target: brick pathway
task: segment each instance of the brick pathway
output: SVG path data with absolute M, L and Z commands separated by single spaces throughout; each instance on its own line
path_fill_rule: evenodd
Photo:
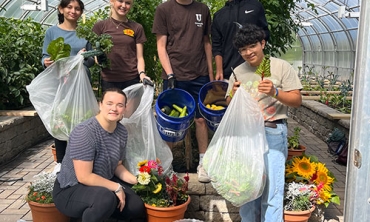
M 33 176 L 43 171 L 52 171 L 55 165 L 50 148 L 50 146 L 54 141 L 51 139 L 38 144 L 28 149 L 13 160 L 10 163 L 0 166 L 0 222 L 16 222 L 19 218 L 28 221 L 32 221 L 32 217 L 28 205 L 25 201 L 24 198 L 27 192 L 27 185 L 33 180 Z M 325 211 L 325 222 L 343 222 L 343 214 L 344 196 L 346 172 L 346 167 L 333 163 L 333 157 L 328 153 L 326 144 L 303 127 L 301 127 L 301 143 L 307 147 L 307 153 L 318 156 L 319 160 L 325 162 L 328 167 L 334 174 L 338 180 L 335 184 L 335 191 L 340 197 L 342 203 L 340 206 L 330 205 Z M 296 121 L 290 119 L 288 122 L 289 126 L 289 135 L 291 135 L 295 126 L 299 126 Z M 24 180 L 16 180 L 21 178 Z M 3 181 L 8 180 L 7 183 Z

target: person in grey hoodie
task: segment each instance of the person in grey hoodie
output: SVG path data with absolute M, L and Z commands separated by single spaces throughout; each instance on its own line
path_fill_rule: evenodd
M 233 38 L 238 28 L 238 26 L 249 23 L 261 27 L 265 33 L 265 40 L 267 41 L 270 35 L 263 5 L 257 0 L 228 0 L 222 8 L 215 13 L 211 28 L 212 50 L 216 65 L 216 73 L 215 80 L 229 79 L 232 72 L 231 68 L 234 68 L 244 62 L 243 58 L 239 54 L 237 49 L 233 45 Z

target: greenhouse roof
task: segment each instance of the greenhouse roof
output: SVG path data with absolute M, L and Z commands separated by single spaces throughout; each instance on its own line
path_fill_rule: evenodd
M 333 72 L 337 74 L 341 72 L 347 73 L 354 70 L 354 63 L 359 21 L 360 7 L 360 0 L 296 0 L 296 10 L 291 13 L 293 19 L 302 25 L 297 34 L 298 39 L 301 43 L 303 51 L 303 67 L 310 66 L 331 67 Z M 0 16 L 4 17 L 22 19 L 31 18 L 35 21 L 47 26 L 55 25 L 57 22 L 56 10 L 60 0 L 0 0 Z M 85 8 L 84 13 L 88 16 L 95 11 L 109 5 L 109 0 L 84 0 Z M 37 10 L 33 11 L 21 9 L 25 4 Z M 47 10 L 40 10 L 44 2 L 47 2 Z M 314 5 L 314 11 L 310 6 Z

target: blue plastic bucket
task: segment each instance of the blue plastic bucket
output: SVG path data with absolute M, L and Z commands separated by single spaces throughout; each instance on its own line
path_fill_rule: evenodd
M 159 94 L 155 104 L 155 109 L 157 116 L 157 128 L 163 140 L 170 142 L 176 142 L 181 140 L 185 137 L 186 131 L 190 126 L 192 124 L 195 112 L 195 107 L 196 107 L 194 98 L 187 92 L 181 89 L 174 88 L 166 90 Z M 182 107 L 187 106 L 187 111 L 188 115 L 184 117 L 172 117 L 164 113 L 160 110 L 163 106 L 168 105 L 171 109 L 173 104 L 175 104 L 182 108 Z
M 208 128 L 215 132 L 223 116 L 226 111 L 227 106 L 225 106 L 225 109 L 219 110 L 213 110 L 206 107 L 207 103 L 209 104 L 226 103 L 225 98 L 228 86 L 228 83 L 224 81 L 213 81 L 206 84 L 200 89 L 198 102 L 199 106 L 199 110 L 201 114 L 206 121 Z

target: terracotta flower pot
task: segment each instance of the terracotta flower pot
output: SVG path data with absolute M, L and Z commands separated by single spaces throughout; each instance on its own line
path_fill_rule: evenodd
M 310 217 L 311 217 L 311 213 L 315 210 L 315 206 L 313 206 L 310 210 L 302 211 L 285 211 L 284 209 L 284 222 L 307 222 Z
M 43 204 L 31 201 L 28 201 L 29 206 L 31 210 L 33 222 L 69 222 L 70 218 L 66 216 L 57 210 L 54 203 L 47 204 Z
M 289 160 L 293 158 L 293 156 L 300 156 L 304 154 L 306 149 L 306 147 L 302 145 L 301 146 L 300 144 L 298 149 L 290 149 L 289 147 L 288 152 L 287 160 Z
M 56 150 L 55 146 L 53 143 L 50 147 L 52 152 L 53 157 L 55 162 L 57 161 Z
M 145 205 L 147 212 L 148 222 L 172 222 L 176 220 L 183 219 L 184 217 L 185 212 L 187 209 L 187 207 L 190 202 L 190 196 L 189 196 L 187 201 L 183 204 L 178 206 L 170 207 L 154 207 L 147 204 L 145 204 Z

